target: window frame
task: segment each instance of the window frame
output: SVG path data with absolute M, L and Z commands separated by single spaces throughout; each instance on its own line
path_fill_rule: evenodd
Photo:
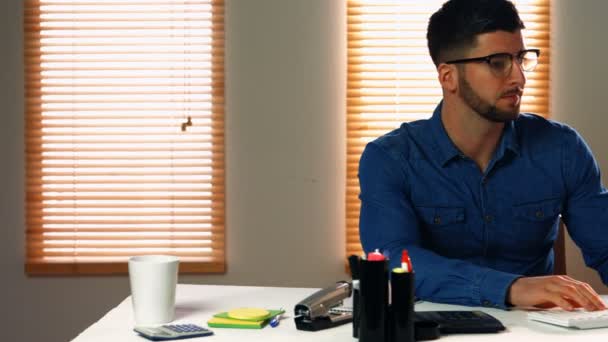
M 25 273 L 29 275 L 83 275 L 124 274 L 128 273 L 127 255 L 121 254 L 117 260 L 84 261 L 75 256 L 72 261 L 54 261 L 48 257 L 47 246 L 53 240 L 47 237 L 49 232 L 44 223 L 45 217 L 44 211 L 48 212 L 49 201 L 45 201 L 44 189 L 48 175 L 42 166 L 46 147 L 43 143 L 44 133 L 43 109 L 47 93 L 43 89 L 43 53 L 41 16 L 43 12 L 42 6 L 50 4 L 42 0 L 25 0 L 24 6 L 25 129 L 26 185 Z M 210 237 L 194 239 L 197 247 L 213 251 L 203 255 L 189 255 L 178 248 L 177 241 L 183 243 L 186 238 L 176 238 L 181 231 L 165 228 L 159 231 L 170 238 L 156 238 L 150 245 L 159 247 L 142 248 L 137 238 L 131 238 L 133 244 L 126 247 L 134 249 L 132 255 L 153 254 L 169 254 L 179 256 L 186 260 L 180 262 L 180 273 L 224 273 L 226 268 L 225 247 L 225 212 L 224 103 L 224 30 L 224 0 L 201 0 L 200 3 L 209 3 L 210 9 L 208 13 L 211 23 L 209 48 L 210 52 L 210 78 L 209 123 L 201 124 L 203 120 L 193 117 L 177 117 L 176 121 L 182 124 L 182 131 L 191 130 L 211 131 L 208 150 L 212 166 L 209 175 L 208 188 L 209 228 L 192 228 L 191 232 L 209 234 Z M 154 4 L 174 4 L 172 0 L 155 0 Z M 173 210 L 178 206 L 174 200 L 168 209 Z M 75 232 L 70 241 L 80 241 Z M 93 5 L 93 3 L 80 1 L 80 5 Z M 116 1 L 116 5 L 132 5 Z M 194 95 L 184 90 L 184 96 Z M 177 217 L 176 211 L 172 211 L 172 217 Z M 121 237 L 111 236 L 118 242 Z M 95 244 L 91 240 L 83 244 Z M 159 249 L 167 252 L 154 252 Z M 140 1 L 144 6 L 147 2 Z M 128 144 L 123 144 L 128 149 Z

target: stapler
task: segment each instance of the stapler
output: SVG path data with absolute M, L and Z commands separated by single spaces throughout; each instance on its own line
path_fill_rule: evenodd
M 322 289 L 318 291 L 296 304 L 295 309 L 295 322 L 297 330 L 316 331 L 334 327 L 347 323 L 352 322 L 353 319 L 352 310 L 338 310 L 336 307 L 342 304 L 343 299 L 350 297 L 352 292 L 352 283 L 345 281 L 339 281 L 333 285 Z

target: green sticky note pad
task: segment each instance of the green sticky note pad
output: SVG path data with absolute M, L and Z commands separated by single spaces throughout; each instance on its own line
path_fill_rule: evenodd
M 261 329 L 268 323 L 270 319 L 277 315 L 284 313 L 284 310 L 268 310 L 269 314 L 264 317 L 256 317 L 262 319 L 253 320 L 237 319 L 231 318 L 227 312 L 222 312 L 214 315 L 207 323 L 209 327 L 222 328 L 254 329 Z

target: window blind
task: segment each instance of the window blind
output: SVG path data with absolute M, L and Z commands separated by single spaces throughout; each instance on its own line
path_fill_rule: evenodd
M 31 274 L 76 274 L 123 273 L 127 271 L 126 261 L 129 256 L 147 254 L 168 254 L 180 257 L 180 272 L 223 272 L 225 267 L 224 206 L 224 0 L 26 0 L 24 5 L 26 101 L 26 273 Z
M 359 219 L 360 203 L 358 196 L 360 189 L 357 175 L 359 159 L 366 143 L 398 127 L 402 123 L 430 117 L 442 96 L 435 68 L 429 55 L 426 43 L 426 31 L 429 18 L 446 0 L 347 0 L 348 61 L 347 80 L 347 175 L 346 198 L 346 255 L 362 253 L 359 237 Z M 549 38 L 550 26 L 550 0 L 519 0 L 514 2 L 527 29 L 523 31 L 526 46 L 542 49 L 539 64 L 533 72 L 527 74 L 527 82 L 522 101 L 521 110 L 548 116 L 549 92 L 550 44 Z

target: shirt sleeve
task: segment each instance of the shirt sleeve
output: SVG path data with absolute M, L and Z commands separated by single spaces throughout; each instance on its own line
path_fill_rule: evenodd
M 581 249 L 586 265 L 597 270 L 604 284 L 608 285 L 608 193 L 601 183 L 601 176 L 599 168 L 590 149 L 583 139 L 575 131 L 569 130 L 563 146 L 563 170 L 567 194 L 566 205 L 562 214 L 564 222 L 572 239 Z
M 361 208 L 360 217 L 360 237 L 364 250 L 368 252 L 377 249 L 389 253 L 390 268 L 399 267 L 403 248 L 408 250 L 415 271 L 416 289 L 416 296 L 424 300 L 462 305 L 507 308 L 506 296 L 511 283 L 521 276 L 478 266 L 462 260 L 445 258 L 424 247 L 421 237 L 421 225 L 410 200 L 405 171 L 396 158 L 390 155 L 378 145 L 372 142 L 366 146 L 360 161 L 359 170 Z

